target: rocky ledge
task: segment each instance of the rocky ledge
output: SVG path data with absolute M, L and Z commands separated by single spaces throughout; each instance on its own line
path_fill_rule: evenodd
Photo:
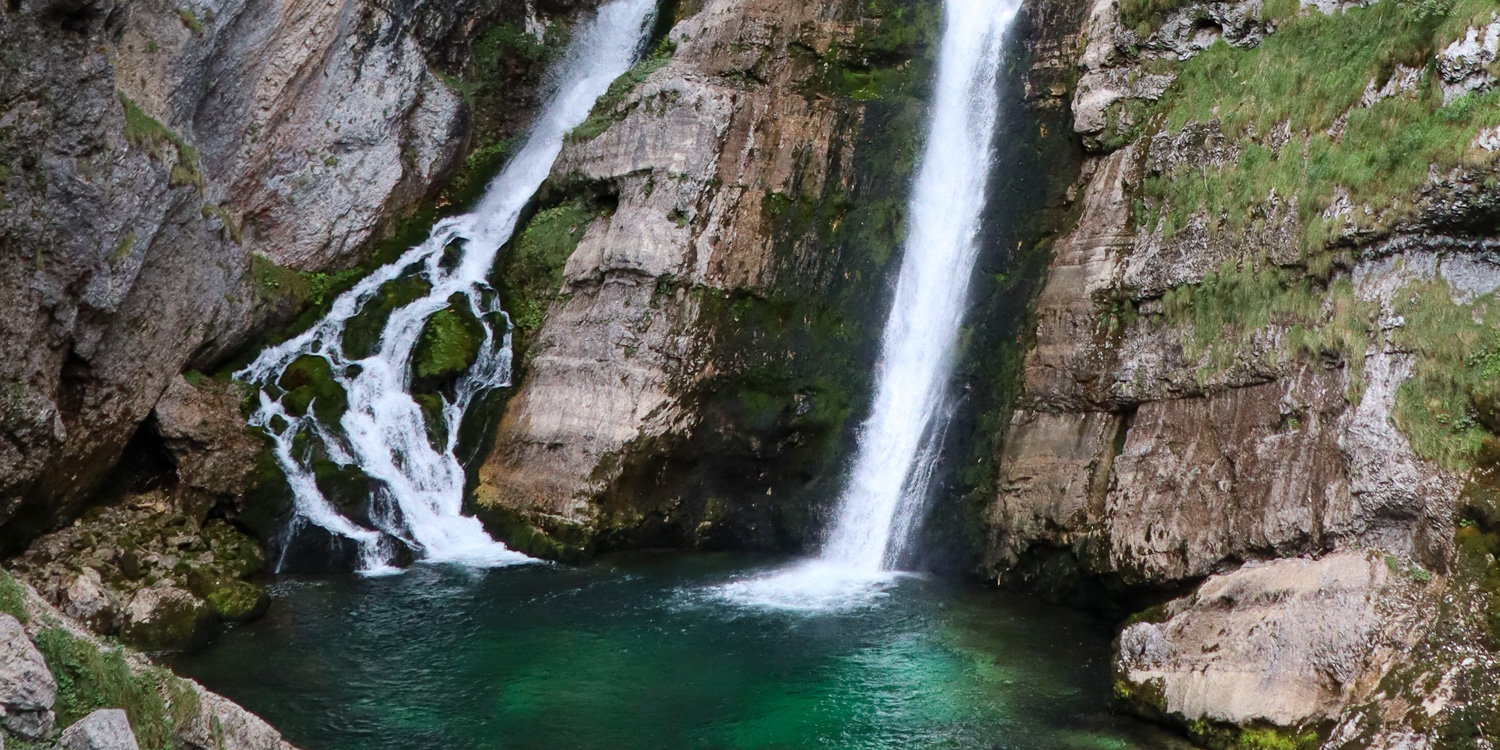
M 190 748 L 221 750 L 295 750 L 275 730 L 257 716 L 192 681 L 179 678 L 128 649 L 106 643 L 46 601 L 31 588 L 0 571 L 0 727 L 0 735 L 9 746 L 66 750 L 155 750 Z

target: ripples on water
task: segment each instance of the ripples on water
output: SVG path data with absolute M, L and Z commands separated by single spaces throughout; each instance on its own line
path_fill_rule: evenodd
M 205 651 L 179 658 L 175 666 L 262 714 L 304 750 L 547 749 L 653 750 L 741 748 L 959 748 L 1028 750 L 1167 747 L 1149 728 L 1108 712 L 1108 631 L 1101 623 L 1033 601 L 912 576 L 893 578 L 863 603 L 813 610 L 763 609 L 735 596 L 736 586 L 774 576 L 778 570 L 738 555 L 634 555 L 574 568 L 546 564 L 488 571 L 426 565 L 394 578 L 283 579 L 272 588 L 277 601 L 266 618 L 228 632 Z

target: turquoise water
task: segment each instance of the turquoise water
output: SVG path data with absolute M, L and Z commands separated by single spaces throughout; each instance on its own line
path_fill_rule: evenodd
M 1170 743 L 1154 730 L 1108 711 L 1108 630 L 1102 623 L 1032 600 L 918 577 L 902 578 L 866 606 L 821 613 L 756 610 L 725 601 L 716 586 L 773 568 L 773 562 L 739 555 L 637 555 L 614 557 L 580 567 L 540 565 L 481 570 L 422 565 L 396 577 L 285 579 L 273 585 L 274 605 L 267 617 L 228 632 L 206 650 L 180 657 L 173 666 L 261 714 L 304 750 L 547 749 L 583 750 L 957 748 L 1037 750 L 1164 748 Z

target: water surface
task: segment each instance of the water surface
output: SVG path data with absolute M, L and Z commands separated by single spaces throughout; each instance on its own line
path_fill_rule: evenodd
M 1032 750 L 1164 748 L 1168 741 L 1148 727 L 1108 711 L 1108 631 L 1104 624 L 1036 601 L 924 578 L 902 577 L 866 604 L 827 612 L 763 610 L 736 604 L 717 587 L 733 580 L 764 573 L 773 561 L 736 555 L 637 554 L 610 558 L 578 568 L 538 565 L 484 570 L 422 565 L 400 576 L 285 579 L 272 586 L 276 601 L 267 617 L 230 631 L 204 651 L 180 657 L 174 666 L 264 716 L 303 750 L 586 750 L 956 748 Z

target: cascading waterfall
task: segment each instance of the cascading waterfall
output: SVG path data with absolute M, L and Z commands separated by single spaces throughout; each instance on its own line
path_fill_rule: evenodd
M 581 24 L 555 72 L 556 91 L 539 116 L 526 141 L 471 213 L 439 222 L 427 240 L 363 280 L 335 300 L 327 316 L 301 335 L 267 350 L 235 377 L 262 386 L 259 408 L 249 420 L 272 435 L 274 451 L 296 499 L 290 535 L 302 524 L 313 524 L 358 546 L 361 569 L 371 573 L 388 569 L 397 539 L 425 560 L 500 565 L 531 560 L 491 539 L 476 519 L 461 514 L 466 474 L 456 455 L 460 419 L 474 399 L 490 389 L 508 386 L 511 368 L 510 323 L 487 279 L 500 248 L 512 237 L 522 211 L 548 175 L 569 131 L 581 124 L 612 82 L 631 67 L 641 50 L 655 10 L 655 0 L 615 0 L 599 8 L 594 18 Z M 476 360 L 441 403 L 435 447 L 423 409 L 411 394 L 413 353 L 429 318 L 456 303 L 487 324 Z M 316 403 L 290 411 L 277 384 L 290 366 L 308 356 L 325 360 L 348 399 L 336 431 L 315 417 Z M 387 282 L 416 275 L 431 288 L 424 296 L 391 312 L 373 353 L 360 359 L 345 351 L 346 324 L 367 308 Z M 366 526 L 343 515 L 320 491 L 312 466 L 316 449 L 341 466 L 357 465 L 377 485 Z
M 940 419 L 972 270 L 977 256 L 980 221 L 985 202 L 999 105 L 998 77 L 1004 35 L 1019 8 L 1019 0 L 947 0 L 930 126 L 908 208 L 910 226 L 892 308 L 883 337 L 872 411 L 861 429 L 851 475 L 820 559 L 777 576 L 732 584 L 725 593 L 732 598 L 761 606 L 809 608 L 837 607 L 859 599 L 897 563 L 923 508 L 942 426 Z
M 910 227 L 892 310 L 885 329 L 872 413 L 862 427 L 850 480 L 840 500 L 838 514 L 822 554 L 824 560 L 846 569 L 874 573 L 896 563 L 923 508 L 940 426 L 935 418 L 942 406 L 978 246 L 977 239 L 986 196 L 998 110 L 998 78 L 1003 37 L 1018 9 L 1016 0 L 947 0 L 930 129 L 909 205 Z

